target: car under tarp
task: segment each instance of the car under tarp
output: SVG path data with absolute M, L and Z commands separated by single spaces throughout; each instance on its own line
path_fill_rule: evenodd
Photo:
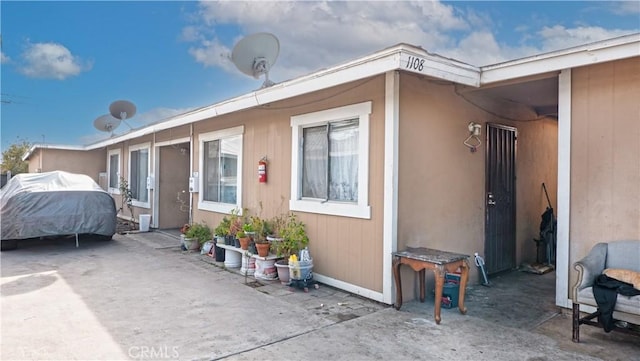
M 116 229 L 116 209 L 114 199 L 105 191 L 89 176 L 61 171 L 19 174 L 10 179 L 0 192 L 1 241 L 53 236 L 92 234 L 108 237 L 114 236 Z

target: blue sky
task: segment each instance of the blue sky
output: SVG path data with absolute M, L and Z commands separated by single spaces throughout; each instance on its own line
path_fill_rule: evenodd
M 360 1 L 338 2 L 274 2 L 158 1 L 104 2 L 85 1 L 57 2 L 1 1 L 0 6 L 2 44 L 1 83 L 1 135 L 2 149 L 22 139 L 35 143 L 85 145 L 110 136 L 93 128 L 93 120 L 107 113 L 110 102 L 121 99 L 131 100 L 137 107 L 137 115 L 127 121 L 133 129 L 193 109 L 234 97 L 259 88 L 263 82 L 241 74 L 228 59 L 235 43 L 244 36 L 256 32 L 271 32 L 279 38 L 280 53 L 269 79 L 279 82 L 366 55 L 401 42 L 421 46 L 428 51 L 480 66 L 629 34 L 640 32 L 640 1 L 606 2 L 490 2 L 478 1 L 430 2 L 370 2 Z M 124 122 L 115 131 L 115 135 L 130 131 Z

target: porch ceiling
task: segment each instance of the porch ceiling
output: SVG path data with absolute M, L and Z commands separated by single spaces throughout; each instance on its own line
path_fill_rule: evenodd
M 520 104 L 528 107 L 534 110 L 538 115 L 557 116 L 558 110 L 558 76 L 502 85 L 498 85 L 487 88 L 479 88 L 473 95 L 480 95 L 492 98 Z

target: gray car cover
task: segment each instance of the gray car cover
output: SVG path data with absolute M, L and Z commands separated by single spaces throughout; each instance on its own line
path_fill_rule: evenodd
M 52 172 L 19 174 L 12 178 L 0 192 L 1 239 L 6 240 L 50 236 L 78 234 L 95 234 L 112 237 L 116 230 L 116 209 L 114 199 L 106 192 L 89 176 L 59 171 Z

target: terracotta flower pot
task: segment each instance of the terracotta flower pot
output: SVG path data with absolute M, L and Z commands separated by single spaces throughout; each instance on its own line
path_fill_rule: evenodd
M 269 243 L 256 243 L 257 252 L 260 257 L 267 257 L 269 253 L 270 245 Z
M 251 238 L 249 237 L 244 237 L 242 238 L 238 238 L 238 239 L 240 243 L 240 248 L 244 250 L 248 250 L 249 244 L 251 240 Z

